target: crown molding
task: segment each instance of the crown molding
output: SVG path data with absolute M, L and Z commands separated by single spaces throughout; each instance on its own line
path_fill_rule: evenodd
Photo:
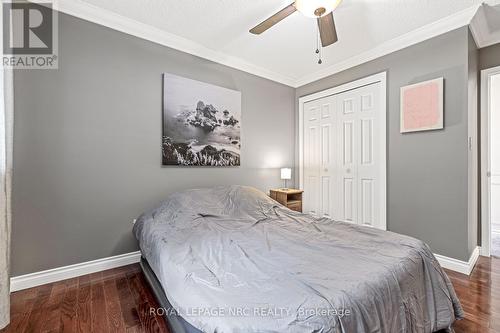
M 372 49 L 350 58 L 347 60 L 330 66 L 324 69 L 305 76 L 296 81 L 295 86 L 299 87 L 326 77 L 373 60 L 416 44 L 469 24 L 476 13 L 480 5 L 476 5 L 419 28 L 393 39 L 383 43 Z
M 482 5 L 478 10 L 476 14 L 472 19 L 470 25 L 470 29 L 477 46 L 479 48 L 485 47 L 485 42 L 487 38 L 488 32 L 486 24 L 486 18 L 484 12 L 484 8 Z
M 157 28 L 90 4 L 80 0 L 55 0 L 54 8 L 60 12 L 73 16 L 140 38 L 227 66 L 292 87 L 296 88 L 362 64 L 437 36 L 469 24 L 479 47 L 487 46 L 488 40 L 482 36 L 484 28 L 472 29 L 474 24 L 470 22 L 481 5 L 473 6 L 383 43 L 372 49 L 352 57 L 345 61 L 330 66 L 299 78 L 294 77 L 273 71 L 250 63 L 237 57 L 231 56 L 208 48 L 200 44 Z M 43 0 L 28 0 L 34 2 L 43 2 Z
M 283 84 L 294 87 L 295 82 L 295 78 L 275 72 L 247 62 L 239 58 L 219 52 L 187 39 L 146 24 L 137 21 L 113 12 L 79 0 L 59 0 L 54 2 L 53 8 L 60 12 L 94 23 L 146 40 L 165 46 L 227 66 L 236 69 Z M 29 0 L 32 2 L 43 2 L 43 0 Z
M 485 4 L 481 5 L 476 14 L 472 19 L 470 24 L 470 28 L 475 41 L 478 48 L 483 48 L 500 42 L 500 31 L 490 31 L 488 24 L 488 20 L 485 11 L 486 9 Z

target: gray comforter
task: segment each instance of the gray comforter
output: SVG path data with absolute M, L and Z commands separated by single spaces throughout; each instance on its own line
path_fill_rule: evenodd
M 456 319 L 463 317 L 463 312 L 450 281 L 425 243 L 416 239 L 394 233 L 295 212 L 281 206 L 261 192 L 250 187 L 233 186 L 208 189 L 190 190 L 173 194 L 157 208 L 142 215 L 135 225 L 134 230 L 142 252 L 160 281 L 171 304 L 186 321 L 203 332 L 231 333 L 242 332 L 332 332 L 355 333 L 382 332 L 432 332 L 449 328 Z

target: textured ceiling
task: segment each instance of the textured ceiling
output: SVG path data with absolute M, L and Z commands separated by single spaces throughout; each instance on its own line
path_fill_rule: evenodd
M 323 64 L 319 66 L 314 52 L 316 45 L 316 27 L 314 19 L 307 18 L 297 12 L 258 37 L 247 32 L 252 27 L 280 9 L 291 3 L 291 0 L 107 0 L 82 0 L 90 4 L 198 43 L 215 51 L 241 59 L 246 62 L 297 80 L 305 76 L 329 66 L 337 64 L 395 38 L 476 5 L 481 4 L 484 0 L 344 0 L 334 14 L 340 42 L 324 49 Z M 500 0 L 487 0 L 492 5 L 500 3 Z

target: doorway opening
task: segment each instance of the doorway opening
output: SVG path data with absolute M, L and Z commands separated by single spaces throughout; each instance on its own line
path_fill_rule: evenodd
M 481 89 L 482 98 L 481 101 L 481 132 L 482 138 L 481 159 L 482 211 L 482 254 L 486 256 L 491 256 L 500 257 L 500 67 L 482 70 Z
M 490 77 L 490 106 L 491 128 L 491 136 L 490 140 L 491 146 L 491 170 L 490 175 L 491 201 L 490 213 L 491 211 L 491 255 L 500 257 L 500 74 L 496 74 Z

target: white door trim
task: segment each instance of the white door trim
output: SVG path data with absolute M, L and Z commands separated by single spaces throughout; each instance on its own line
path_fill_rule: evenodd
M 490 137 L 491 128 L 490 125 L 490 79 L 492 76 L 500 74 L 500 66 L 481 70 L 481 156 L 481 255 L 489 257 L 491 254 L 491 221 L 490 214 L 491 186 L 490 182 L 491 162 Z
M 340 93 L 372 84 L 380 82 L 380 86 L 381 92 L 380 96 L 381 100 L 381 107 L 384 111 L 380 122 L 382 133 L 385 133 L 383 140 L 380 141 L 381 160 L 385 161 L 382 167 L 383 171 L 383 179 L 381 179 L 383 197 L 381 201 L 380 214 L 380 219 L 385 230 L 387 229 L 387 219 L 386 215 L 387 203 L 387 193 L 386 189 L 387 185 L 386 178 L 386 167 L 387 163 L 386 156 L 386 151 L 387 133 L 386 128 L 387 100 L 387 75 L 385 71 L 377 74 L 357 80 L 319 92 L 299 98 L 299 188 L 303 188 L 304 180 L 303 181 L 304 155 L 304 124 L 303 120 L 304 114 L 304 104 L 311 101 Z

